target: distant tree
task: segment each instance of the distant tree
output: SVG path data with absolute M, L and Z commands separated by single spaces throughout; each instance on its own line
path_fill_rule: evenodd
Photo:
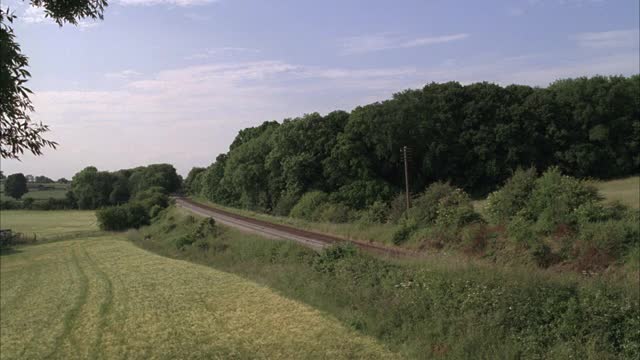
M 191 194 L 197 194 L 199 191 L 199 187 L 197 183 L 199 178 L 199 175 L 207 169 L 198 167 L 193 167 L 189 172 L 187 177 L 184 182 L 183 187 L 185 192 Z
M 35 177 L 32 175 L 28 174 L 27 176 L 26 174 L 26 181 L 31 183 L 35 182 Z
M 2 171 L 0 169 L 0 180 L 6 179 L 5 178 L 5 177 Z
M 27 181 L 25 176 L 21 173 L 17 173 L 15 174 L 9 175 L 4 183 L 5 191 L 7 195 L 17 199 L 21 198 L 24 194 L 28 192 L 27 185 Z
M 44 148 L 49 147 L 55 148 L 57 143 L 43 138 L 43 134 L 49 130 L 48 126 L 32 122 L 30 115 L 34 108 L 28 95 L 32 93 L 25 85 L 31 74 L 26 69 L 28 65 L 28 59 L 22 52 L 20 46 L 16 41 L 14 32 L 11 25 L 16 17 L 9 9 L 0 9 L 0 157 L 18 159 L 25 151 L 29 151 L 35 155 L 41 155 Z M 85 18 L 102 19 L 104 9 L 107 5 L 107 0 L 76 0 L 70 1 L 48 0 L 30 0 L 30 6 L 45 8 L 45 16 L 53 19 L 60 27 L 66 22 L 77 25 L 78 20 Z
M 56 181 L 56 182 L 61 184 L 65 184 L 69 183 L 69 180 L 65 178 L 61 178 Z
M 36 176 L 34 181 L 37 183 L 53 183 L 54 181 L 52 179 L 45 176 Z

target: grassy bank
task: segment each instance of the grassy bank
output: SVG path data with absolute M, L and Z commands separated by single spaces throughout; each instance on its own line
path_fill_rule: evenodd
M 409 358 L 592 358 L 634 358 L 640 355 L 640 318 L 638 286 L 636 281 L 612 281 L 608 278 L 580 279 L 576 277 L 526 269 L 510 269 L 437 260 L 432 263 L 390 262 L 359 254 L 352 248 L 335 248 L 319 254 L 289 242 L 267 240 L 210 224 L 175 209 L 168 209 L 150 227 L 131 233 L 130 238 L 139 246 L 167 256 L 193 261 L 238 274 L 271 287 L 291 298 L 302 301 L 329 313 L 360 333 L 373 336 Z

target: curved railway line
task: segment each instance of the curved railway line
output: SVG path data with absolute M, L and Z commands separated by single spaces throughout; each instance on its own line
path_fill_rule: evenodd
M 342 238 L 335 236 L 300 229 L 285 225 L 273 223 L 240 215 L 217 208 L 196 202 L 190 199 L 183 197 L 174 197 L 177 205 L 198 215 L 210 217 L 223 224 L 245 231 L 261 235 L 273 239 L 283 239 L 295 241 L 301 244 L 318 250 L 333 244 L 348 242 L 367 252 L 394 257 L 419 257 L 420 253 L 405 249 L 397 248 L 366 242 Z

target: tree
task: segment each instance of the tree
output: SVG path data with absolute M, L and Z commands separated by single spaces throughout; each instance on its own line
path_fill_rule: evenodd
M 4 173 L 0 170 L 0 180 L 4 180 L 5 178 L 5 177 Z
M 56 181 L 56 182 L 61 184 L 65 184 L 70 183 L 68 182 L 70 181 L 65 178 L 61 178 Z
M 21 173 L 17 173 L 15 174 L 9 175 L 6 179 L 4 184 L 5 188 L 5 193 L 10 196 L 16 199 L 20 199 L 24 194 L 28 192 L 27 185 L 27 181 L 25 176 Z
M 43 134 L 49 130 L 48 126 L 41 123 L 36 123 L 31 120 L 30 115 L 34 108 L 28 95 L 32 93 L 25 85 L 31 75 L 28 71 L 28 59 L 22 52 L 20 46 L 16 41 L 15 35 L 11 25 L 16 17 L 8 8 L 4 10 L 0 8 L 0 157 L 18 159 L 25 151 L 29 151 L 35 155 L 41 155 L 44 148 L 49 147 L 55 148 L 58 143 L 44 138 Z M 75 25 L 82 18 L 102 19 L 104 9 L 107 5 L 107 0 L 79 0 L 69 1 L 47 0 L 31 0 L 30 5 L 44 8 L 46 16 L 51 18 L 60 26 L 67 22 Z
M 54 181 L 52 179 L 45 176 L 36 176 L 35 178 L 35 182 L 38 183 L 53 183 Z
M 35 177 L 33 175 L 29 174 L 27 175 L 26 176 L 26 181 L 30 183 L 34 182 L 35 181 Z

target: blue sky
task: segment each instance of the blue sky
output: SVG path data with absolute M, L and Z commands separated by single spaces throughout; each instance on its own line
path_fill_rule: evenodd
M 596 75 L 628 75 L 640 72 L 638 34 L 640 10 L 638 0 L 386 1 L 114 0 L 106 10 L 104 21 L 82 21 L 78 26 L 66 25 L 60 28 L 45 17 L 42 11 L 17 0 L 1 0 L 16 11 L 15 33 L 30 59 L 32 78 L 29 83 L 36 108 L 33 118 L 51 126 L 49 137 L 61 143 L 58 150 L 47 150 L 42 157 L 24 156 L 21 162 L 2 160 L 2 171 L 67 178 L 89 164 L 109 171 L 157 162 L 173 163 L 183 175 L 193 166 L 208 166 L 220 152 L 225 152 L 239 129 L 269 121 L 315 112 L 325 113 L 337 109 L 350 110 L 357 106 L 388 98 L 394 93 L 409 88 L 418 88 L 432 81 L 516 83 L 544 86 L 558 78 Z

